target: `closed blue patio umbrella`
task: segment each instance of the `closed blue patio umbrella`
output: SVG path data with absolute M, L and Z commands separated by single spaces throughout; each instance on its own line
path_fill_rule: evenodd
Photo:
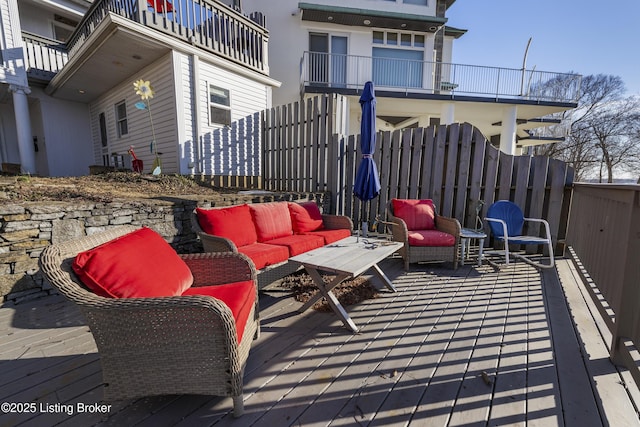
M 373 157 L 376 141 L 376 128 L 375 124 L 376 116 L 376 102 L 373 83 L 369 81 L 365 84 L 364 89 L 359 101 L 362 109 L 361 128 L 361 143 L 362 159 L 357 169 L 354 186 L 354 195 L 363 201 L 361 213 L 362 224 L 364 233 L 366 233 L 366 221 L 364 221 L 366 212 L 365 203 L 375 198 L 379 193 L 381 188 L 378 171 L 375 163 Z

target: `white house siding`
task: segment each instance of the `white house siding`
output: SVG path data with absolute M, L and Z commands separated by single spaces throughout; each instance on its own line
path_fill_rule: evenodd
M 22 48 L 20 24 L 16 0 L 0 0 L 0 48 L 2 51 L 2 63 L 0 67 L 0 83 L 13 84 L 24 87 L 28 86 L 26 74 L 24 67 L 24 56 Z M 0 87 L 0 91 L 7 89 Z
M 133 145 L 136 155 L 144 162 L 144 172 L 150 172 L 154 159 L 154 155 L 150 149 L 152 134 L 149 113 L 145 110 L 137 110 L 134 105 L 141 100 L 135 93 L 133 83 L 139 79 L 149 80 L 155 91 L 155 95 L 151 100 L 151 110 L 157 146 L 157 150 L 161 155 L 163 173 L 179 173 L 177 118 L 176 112 L 174 75 L 171 55 L 169 54 L 122 82 L 91 103 L 91 125 L 93 138 L 94 164 L 103 165 L 100 134 L 99 117 L 100 113 L 105 112 L 107 130 L 108 150 L 109 155 L 115 154 L 124 155 L 126 162 L 130 160 L 126 150 Z M 128 129 L 128 134 L 118 138 L 116 124 L 115 105 L 124 100 L 126 102 Z
M 199 165 L 204 175 L 229 175 L 256 176 L 260 174 L 260 137 L 259 112 L 270 107 L 270 86 L 247 77 L 240 75 L 208 62 L 202 57 L 197 61 L 198 89 L 197 96 L 201 135 L 198 139 L 202 159 Z M 197 162 L 191 136 L 195 134 L 194 127 L 190 114 L 197 109 L 191 104 L 191 91 L 185 89 L 191 86 L 189 82 L 193 75 L 190 65 L 190 57 L 181 54 L 181 67 L 183 86 L 183 106 L 184 122 L 189 124 L 184 130 L 188 138 L 183 144 L 183 152 L 191 155 L 189 162 Z M 210 84 L 229 90 L 232 126 L 211 125 L 209 119 L 209 101 L 208 97 Z M 196 172 L 195 168 L 190 170 Z

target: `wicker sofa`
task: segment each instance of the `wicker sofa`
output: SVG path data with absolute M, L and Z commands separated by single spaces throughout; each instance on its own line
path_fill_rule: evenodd
M 287 261 L 289 258 L 336 241 L 351 235 L 353 228 L 352 220 L 347 216 L 321 214 L 317 204 L 312 201 L 303 203 L 277 202 L 238 205 L 218 208 L 197 208 L 192 212 L 191 219 L 192 227 L 199 237 L 206 252 L 223 252 L 227 251 L 245 254 L 253 261 L 258 272 L 258 287 L 262 288 L 275 281 L 298 270 L 299 264 Z
M 448 261 L 452 263 L 453 269 L 457 268 L 459 250 L 461 226 L 457 219 L 445 217 L 437 214 L 432 200 L 428 199 L 419 200 L 413 199 L 392 199 L 387 205 L 387 218 L 392 225 L 391 229 L 394 241 L 402 242 L 405 246 L 399 251 L 404 261 L 405 270 L 409 270 L 410 263 L 433 261 Z
M 85 317 L 95 340 L 100 356 L 106 401 L 123 400 L 155 395 L 194 394 L 232 396 L 235 417 L 243 413 L 243 372 L 252 342 L 260 331 L 256 272 L 252 264 L 243 254 L 213 253 L 178 255 L 161 236 L 149 229 L 121 226 L 96 234 L 45 248 L 40 258 L 41 271 L 54 288 L 76 304 Z

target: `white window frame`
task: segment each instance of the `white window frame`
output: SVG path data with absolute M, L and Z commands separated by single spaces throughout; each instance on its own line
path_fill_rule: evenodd
M 129 134 L 128 117 L 126 100 L 123 100 L 117 103 L 116 103 L 114 107 L 117 136 L 120 138 Z M 119 106 L 124 105 L 124 117 L 119 117 Z M 124 124 L 124 128 L 123 130 L 122 124 Z
M 231 107 L 232 101 L 232 97 L 231 90 L 217 85 L 212 83 L 207 83 L 207 94 L 208 106 L 209 126 L 229 126 L 232 121 Z M 214 108 L 227 111 L 228 113 L 228 123 L 215 122 L 212 112 Z M 223 104 L 212 101 L 212 90 L 217 90 L 225 92 L 228 100 L 228 105 Z

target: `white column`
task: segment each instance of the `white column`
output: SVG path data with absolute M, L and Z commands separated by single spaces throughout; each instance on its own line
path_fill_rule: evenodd
M 32 91 L 27 87 L 14 85 L 10 85 L 9 89 L 13 96 L 14 111 L 16 122 L 18 145 L 22 172 L 35 175 L 36 171 L 35 155 L 32 137 L 29 109 L 27 95 Z
M 440 124 L 443 125 L 447 125 L 451 124 L 455 122 L 455 106 L 453 102 L 442 103 L 441 111 Z
M 511 155 L 515 155 L 516 147 L 516 132 L 517 106 L 509 106 L 503 111 L 502 122 L 502 127 L 500 139 L 500 150 Z

